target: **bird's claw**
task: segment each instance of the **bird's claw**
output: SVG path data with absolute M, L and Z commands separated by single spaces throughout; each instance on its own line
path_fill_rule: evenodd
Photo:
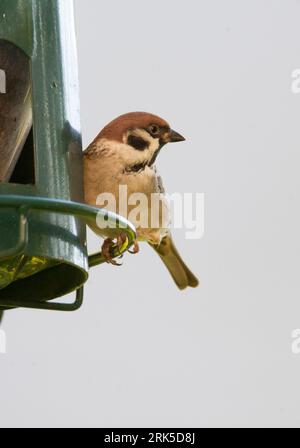
M 121 253 L 124 247 L 124 244 L 128 243 L 127 242 L 127 235 L 123 232 L 121 232 L 117 237 L 115 242 L 112 238 L 108 238 L 104 240 L 101 253 L 106 262 L 115 266 L 121 266 L 122 264 L 117 262 L 114 258 L 115 256 L 115 249 L 116 251 L 116 248 L 121 259 L 122 255 Z
M 117 237 L 117 247 L 120 257 L 122 253 L 122 250 L 124 249 L 124 245 L 126 245 L 128 241 L 127 235 L 123 232 L 121 232 Z
M 129 253 L 131 254 L 135 254 L 139 253 L 140 250 L 139 245 L 137 240 L 135 240 L 133 244 L 133 248 L 132 250 L 128 250 Z
M 113 258 L 113 249 L 115 248 L 115 244 L 113 239 L 109 238 L 106 238 L 103 243 L 101 252 L 105 262 L 114 265 L 119 265 Z

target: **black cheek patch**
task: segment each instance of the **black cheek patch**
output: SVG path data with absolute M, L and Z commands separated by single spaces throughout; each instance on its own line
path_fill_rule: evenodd
M 133 147 L 137 150 L 142 151 L 148 148 L 149 142 L 145 141 L 142 137 L 134 136 L 135 135 L 130 135 L 127 140 L 127 144 L 128 144 Z

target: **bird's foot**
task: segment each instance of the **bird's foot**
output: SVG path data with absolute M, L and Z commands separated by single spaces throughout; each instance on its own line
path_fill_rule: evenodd
M 118 263 L 115 259 L 114 261 L 115 253 L 116 248 L 121 258 L 121 252 L 124 246 L 127 242 L 127 238 L 126 233 L 122 232 L 117 236 L 116 241 L 114 239 L 110 238 L 105 239 L 102 246 L 102 252 L 101 250 L 102 255 L 106 262 L 115 266 L 121 266 L 121 263 Z
M 115 248 L 115 244 L 113 239 L 109 238 L 106 238 L 103 243 L 101 252 L 105 262 L 114 265 L 119 265 L 113 258 L 113 249 Z
M 128 250 L 128 252 L 132 254 L 136 254 L 139 253 L 140 250 L 139 245 L 137 240 L 135 240 L 133 245 L 133 249 L 132 250 Z

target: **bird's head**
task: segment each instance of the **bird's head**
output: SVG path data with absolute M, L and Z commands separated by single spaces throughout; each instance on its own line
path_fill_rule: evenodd
M 171 129 L 170 125 L 163 119 L 153 114 L 142 112 L 133 112 L 119 116 L 107 125 L 100 133 L 97 138 L 116 142 L 124 144 L 128 148 L 127 155 L 130 159 L 132 163 L 144 163 L 149 166 L 153 165 L 162 147 L 168 143 L 184 141 L 186 139 L 175 131 Z

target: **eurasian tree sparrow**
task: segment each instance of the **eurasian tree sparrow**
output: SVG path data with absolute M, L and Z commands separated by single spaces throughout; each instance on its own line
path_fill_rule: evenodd
M 114 120 L 106 126 L 84 152 L 84 177 L 85 199 L 86 203 L 93 206 L 99 206 L 98 196 L 104 193 L 112 194 L 116 199 L 117 209 L 112 211 L 120 212 L 118 205 L 120 185 L 127 187 L 128 197 L 135 193 L 143 193 L 148 198 L 147 211 L 149 218 L 148 225 L 137 227 L 137 240 L 147 241 L 156 251 L 168 269 L 178 287 L 184 289 L 189 286 L 194 287 L 198 286 L 198 280 L 182 260 L 173 242 L 170 231 L 170 211 L 167 201 L 163 201 L 159 219 L 159 225 L 151 227 L 150 217 L 151 213 L 151 194 L 158 193 L 162 198 L 164 191 L 162 182 L 155 165 L 156 159 L 162 147 L 169 142 L 178 142 L 186 140 L 182 136 L 170 128 L 169 124 L 160 117 L 144 112 L 135 112 L 122 115 Z M 113 262 L 109 254 L 112 241 L 108 238 L 104 243 L 102 250 L 108 262 Z M 132 209 L 133 205 L 128 203 L 128 215 Z M 138 243 L 136 242 L 134 252 L 138 252 Z

